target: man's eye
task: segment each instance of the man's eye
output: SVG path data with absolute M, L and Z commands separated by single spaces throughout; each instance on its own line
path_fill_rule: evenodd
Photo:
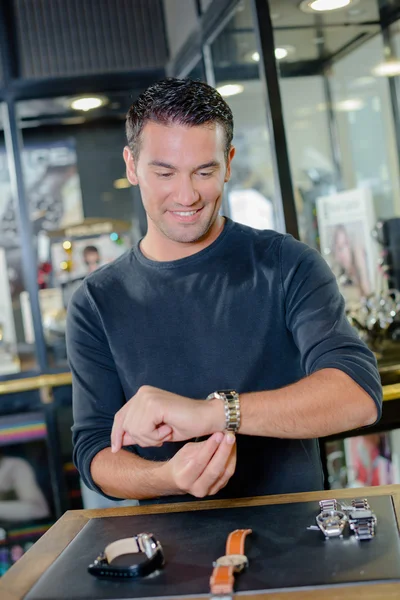
M 172 176 L 172 173 L 157 173 L 157 176 L 164 178 L 168 178 Z
M 214 173 L 212 172 L 199 172 L 200 176 L 205 178 L 209 177 Z

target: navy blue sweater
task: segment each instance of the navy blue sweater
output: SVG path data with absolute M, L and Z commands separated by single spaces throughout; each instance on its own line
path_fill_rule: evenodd
M 336 368 L 345 372 L 369 393 L 381 414 L 381 386 L 374 356 L 349 325 L 344 313 L 344 302 L 331 271 L 319 253 L 291 237 L 267 230 L 255 230 L 227 219 L 222 233 L 211 245 L 190 257 L 168 262 L 159 262 L 146 259 L 137 245 L 117 260 L 90 275 L 75 293 L 69 305 L 67 331 L 68 356 L 73 377 L 74 441 L 74 461 L 84 481 L 90 488 L 100 491 L 91 478 L 90 463 L 95 455 L 110 444 L 110 434 L 115 413 L 144 385 L 150 385 L 191 398 L 202 399 L 214 390 L 232 388 L 241 393 L 282 388 L 324 368 Z M 237 435 L 237 469 L 229 484 L 214 497 L 237 497 L 316 490 L 324 488 L 317 439 L 295 440 Z M 184 443 L 166 443 L 160 448 L 129 447 L 131 451 L 146 459 L 162 462 L 172 456 Z M 174 500 L 193 499 L 180 496 Z

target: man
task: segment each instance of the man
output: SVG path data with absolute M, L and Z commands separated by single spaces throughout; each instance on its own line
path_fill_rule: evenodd
M 139 185 L 149 227 L 143 239 L 121 258 L 88 276 L 69 304 L 67 335 L 69 359 L 73 375 L 74 437 L 74 460 L 87 486 L 111 497 L 163 502 L 208 497 L 235 497 L 323 489 L 323 482 L 317 437 L 372 424 L 381 416 L 381 390 L 374 356 L 349 326 L 334 276 L 320 254 L 287 235 L 242 226 L 220 215 L 224 184 L 229 180 L 234 153 L 232 112 L 216 90 L 203 83 L 169 78 L 148 88 L 131 108 L 127 116 L 128 145 L 124 150 L 128 180 L 134 185 Z M 205 402 L 209 394 L 226 389 L 233 390 L 232 399 L 218 395 Z

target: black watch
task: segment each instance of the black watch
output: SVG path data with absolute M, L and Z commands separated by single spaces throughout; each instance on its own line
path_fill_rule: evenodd
M 149 533 L 141 533 L 131 537 L 118 540 L 107 545 L 105 549 L 88 568 L 88 573 L 101 579 L 123 579 L 141 577 L 146 576 L 163 567 L 164 563 L 164 555 L 161 545 L 153 535 Z M 114 566 L 110 563 L 117 557 L 135 553 L 142 553 L 146 555 L 145 559 L 139 563 L 128 566 Z

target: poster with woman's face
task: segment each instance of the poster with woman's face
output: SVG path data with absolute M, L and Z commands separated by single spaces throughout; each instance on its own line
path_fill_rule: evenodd
M 337 279 L 340 290 L 344 297 L 348 308 L 355 307 L 360 303 L 361 299 L 374 293 L 377 282 L 377 267 L 378 249 L 372 235 L 372 231 L 375 225 L 372 194 L 369 189 L 358 189 L 318 198 L 317 203 L 317 213 L 321 252 L 331 268 Z
M 330 252 L 327 259 L 338 280 L 339 285 L 348 298 L 351 293 L 356 299 L 371 294 L 373 288 L 368 266 L 368 260 L 364 237 L 363 226 L 363 221 L 356 221 L 347 225 L 343 224 L 334 225 L 327 228 L 328 245 Z

